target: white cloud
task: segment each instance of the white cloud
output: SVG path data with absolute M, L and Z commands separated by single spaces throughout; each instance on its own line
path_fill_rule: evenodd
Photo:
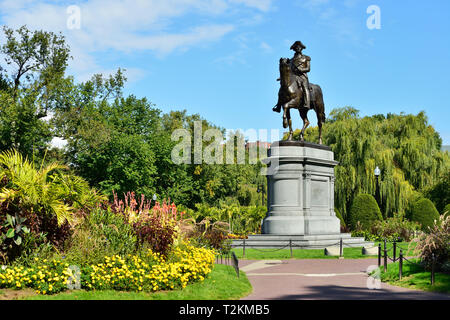
M 155 35 L 150 35 L 146 36 L 133 34 L 118 34 L 115 39 L 108 40 L 108 43 L 102 43 L 102 46 L 107 46 L 121 51 L 140 50 L 150 50 L 155 51 L 161 54 L 167 54 L 178 48 L 187 48 L 191 46 L 219 39 L 234 29 L 232 25 L 205 25 L 203 26 L 198 26 L 187 32 L 179 33 L 163 33 Z
M 305 8 L 309 13 L 317 18 L 317 23 L 328 28 L 330 31 L 329 33 L 334 37 L 336 41 L 344 45 L 350 44 L 354 46 L 359 46 L 364 45 L 361 41 L 361 32 L 363 31 L 365 26 L 361 24 L 359 20 L 353 18 L 348 14 L 349 10 L 353 10 L 360 0 L 353 0 L 335 1 L 335 2 L 328 0 L 299 0 L 297 3 L 300 7 Z M 365 12 L 361 12 L 361 16 L 363 16 Z
M 4 0 L 0 2 L 2 10 L 2 11 L 13 10 L 22 8 L 27 5 L 31 4 L 34 1 L 32 0 Z
M 314 10 L 325 5 L 329 3 L 329 0 L 298 0 L 297 3 L 301 6 L 310 10 Z
M 69 65 L 70 70 L 74 72 L 77 78 L 85 79 L 94 73 L 99 73 L 105 70 L 98 58 L 98 53 L 106 52 L 111 50 L 126 53 L 131 53 L 137 51 L 147 51 L 152 52 L 158 56 L 165 56 L 177 50 L 182 51 L 188 50 L 194 47 L 203 46 L 221 39 L 228 34 L 235 31 L 239 22 L 228 22 L 226 13 L 230 10 L 234 13 L 243 7 L 249 8 L 248 12 L 249 17 L 259 16 L 270 9 L 274 0 L 127 0 L 117 1 L 103 0 L 75 1 L 71 3 L 53 0 L 34 1 L 28 0 L 0 0 L 0 18 L 3 24 L 16 28 L 25 24 L 30 29 L 42 29 L 47 31 L 62 32 L 71 48 L 71 54 L 74 58 Z M 67 29 L 67 22 L 69 15 L 66 10 L 70 4 L 80 7 L 81 19 L 80 29 Z M 135 70 L 134 74 L 138 76 L 139 72 Z M 225 16 L 224 22 L 219 21 Z
M 96 65 L 95 64 L 95 68 L 91 69 L 88 71 L 85 70 L 77 73 L 77 81 L 81 82 L 85 82 L 91 79 L 94 74 L 101 74 L 105 77 L 108 77 L 110 75 L 115 75 L 118 69 L 105 69 L 100 66 Z M 127 83 L 132 83 L 137 82 L 141 79 L 146 75 L 146 71 L 143 69 L 132 67 L 127 67 L 125 66 L 120 68 L 123 71 L 124 75 L 127 79 Z
M 272 52 L 273 49 L 270 45 L 263 41 L 260 45 L 260 48 L 267 52 Z
M 272 3 L 272 0 L 229 0 L 231 4 L 232 3 L 243 4 L 246 6 L 257 9 L 264 12 L 268 11 L 271 7 Z

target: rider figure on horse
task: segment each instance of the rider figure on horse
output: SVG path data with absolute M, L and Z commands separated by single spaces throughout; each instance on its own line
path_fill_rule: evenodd
M 294 57 L 291 59 L 289 59 L 290 69 L 293 75 L 295 76 L 298 87 L 301 88 L 305 96 L 304 102 L 304 106 L 307 110 L 311 109 L 310 105 L 311 97 L 309 81 L 307 73 L 310 72 L 310 64 L 311 58 L 308 56 L 302 54 L 302 50 L 306 49 L 306 48 L 301 41 L 297 41 L 291 46 L 291 50 L 295 51 Z M 273 108 L 273 111 L 280 113 L 281 109 L 281 105 L 279 104 Z
M 297 41 L 291 46 L 291 50 L 295 51 L 294 57 L 290 61 L 291 69 L 293 73 L 296 77 L 298 85 L 302 88 L 302 90 L 305 95 L 305 103 L 304 107 L 311 110 L 310 105 L 311 97 L 309 81 L 307 73 L 310 72 L 310 63 L 311 59 L 309 56 L 303 55 L 302 50 L 306 49 L 306 48 L 301 41 Z

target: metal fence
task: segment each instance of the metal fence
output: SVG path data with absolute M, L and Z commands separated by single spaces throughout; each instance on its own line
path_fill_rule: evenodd
M 239 278 L 239 261 L 237 257 L 234 252 L 230 252 L 232 253 L 224 254 L 220 254 L 216 256 L 216 264 L 223 264 L 232 266 L 235 270 L 238 278 Z
M 285 249 L 289 247 L 291 259 L 293 256 L 293 249 L 306 249 L 304 248 L 313 249 L 323 249 L 327 247 L 334 247 L 339 246 L 340 257 L 343 257 L 344 253 L 344 247 L 351 248 L 360 247 L 350 244 L 345 244 L 342 238 L 338 242 L 325 245 L 327 246 L 321 245 L 312 245 L 296 244 L 294 240 L 286 240 L 287 244 L 276 245 L 272 244 L 268 245 L 262 243 L 265 242 L 260 240 L 261 244 L 257 245 L 253 244 L 249 246 L 246 242 L 246 239 L 242 239 L 240 244 L 232 244 L 230 248 L 243 248 L 243 257 L 245 257 L 246 249 L 250 248 L 257 251 L 264 252 L 276 252 Z M 266 246 L 274 247 L 278 247 L 273 249 L 260 249 L 256 247 L 268 247 Z M 273 240 L 266 240 L 266 242 L 273 242 Z M 369 248 L 375 248 L 375 246 Z
M 403 276 L 403 269 L 404 263 L 408 263 L 412 265 L 415 265 L 422 268 L 423 266 L 411 260 L 406 258 L 403 252 L 406 248 L 401 248 L 396 241 L 392 241 L 392 247 L 388 249 L 386 240 L 384 240 L 384 246 L 382 250 L 381 246 L 381 242 L 378 246 L 378 266 L 381 267 L 381 260 L 383 257 L 383 264 L 384 272 L 387 272 L 388 261 L 396 262 L 397 260 L 399 263 L 399 279 L 401 280 Z M 434 254 L 432 254 L 432 261 L 430 277 L 430 281 L 431 285 L 435 285 L 435 276 L 436 262 L 436 258 Z M 398 258 L 396 254 L 397 253 L 397 249 L 400 249 Z M 392 250 L 392 258 L 388 255 Z M 407 249 L 407 253 L 410 248 Z
M 383 249 L 381 243 L 376 246 L 365 248 L 368 249 L 378 247 L 378 266 L 381 267 L 383 261 L 384 272 L 387 272 L 388 261 L 394 262 L 399 261 L 399 278 L 402 279 L 403 275 L 403 266 L 405 262 L 413 265 L 422 266 L 410 260 L 405 257 L 403 250 L 409 251 L 409 248 L 401 247 L 396 241 L 392 241 L 392 245 L 389 249 L 387 240 L 384 240 L 384 245 Z M 243 251 L 243 257 L 245 257 L 245 251 L 247 247 L 262 252 L 274 252 L 289 248 L 291 257 L 293 257 L 293 248 L 303 248 L 306 246 L 297 245 L 290 239 L 287 245 L 282 245 L 278 248 L 269 250 L 255 248 L 255 245 L 249 246 L 246 245 L 246 240 L 242 238 L 242 243 L 237 245 L 232 245 L 231 248 L 242 247 Z M 239 278 L 239 263 L 238 259 L 233 251 L 228 254 L 223 254 L 216 256 L 216 263 L 224 264 L 233 266 Z M 327 247 L 330 247 L 339 245 L 339 256 L 343 257 L 344 247 L 355 247 L 350 245 L 345 244 L 342 237 L 339 242 L 332 244 L 328 244 Z M 436 258 L 434 254 L 432 255 L 431 278 L 431 285 L 434 285 L 435 281 Z M 392 253 L 392 257 L 388 256 L 391 251 Z M 319 247 L 323 250 L 323 245 Z M 398 249 L 399 251 L 398 257 L 397 254 Z

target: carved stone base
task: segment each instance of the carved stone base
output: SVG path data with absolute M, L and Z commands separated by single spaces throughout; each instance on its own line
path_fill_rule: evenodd
M 334 211 L 334 167 L 339 163 L 334 160 L 334 155 L 330 147 L 305 142 L 293 141 L 282 141 L 274 143 L 268 152 L 268 158 L 264 161 L 269 165 L 268 176 L 268 212 L 262 226 L 262 233 L 270 235 L 340 235 L 340 222 Z

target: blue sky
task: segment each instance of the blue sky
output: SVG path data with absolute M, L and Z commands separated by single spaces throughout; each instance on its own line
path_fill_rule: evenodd
M 187 109 L 189 113 L 198 113 L 211 122 L 227 129 L 282 129 L 281 116 L 271 111 L 277 100 L 278 58 L 293 56 L 289 48 L 295 40 L 301 40 L 308 48 L 303 52 L 313 58 L 309 81 L 320 85 L 323 90 L 327 113 L 334 108 L 349 105 L 360 110 L 362 115 L 394 112 L 417 113 L 425 109 L 430 122 L 438 131 L 446 144 L 450 144 L 450 92 L 449 88 L 450 58 L 450 0 L 421 1 L 411 0 L 300 0 L 294 1 L 272 0 L 167 0 L 141 1 L 135 0 L 113 1 L 100 0 L 80 1 L 54 1 L 0 0 L 0 24 L 16 27 L 26 24 L 30 28 L 62 32 L 71 46 L 74 59 L 70 63 L 69 72 L 79 81 L 84 81 L 94 73 L 111 73 L 119 67 L 126 68 L 129 80 L 125 93 L 147 98 L 165 112 L 175 109 Z M 371 5 L 379 6 L 381 16 L 381 29 L 369 29 L 366 22 L 371 15 L 366 10 Z M 66 12 L 71 4 L 80 9 L 80 29 L 68 28 L 67 21 L 74 11 Z M 301 127 L 301 119 L 294 113 L 293 122 L 295 127 Z M 310 111 L 309 118 L 316 124 L 314 112 Z

